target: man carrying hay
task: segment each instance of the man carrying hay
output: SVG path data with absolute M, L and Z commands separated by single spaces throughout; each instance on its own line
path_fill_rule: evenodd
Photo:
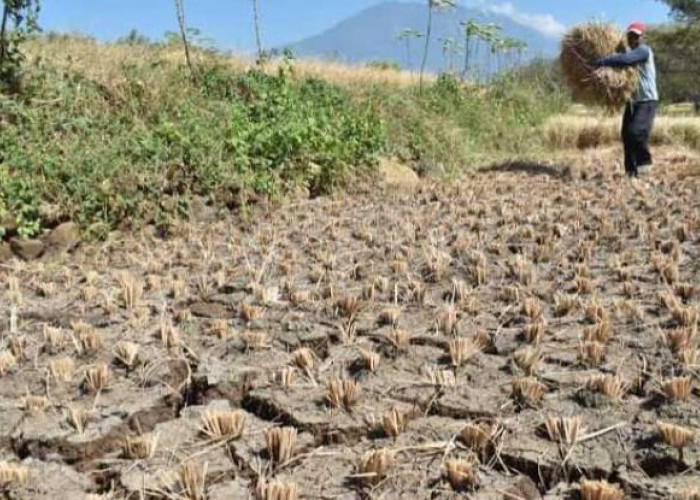
M 645 24 L 637 22 L 630 25 L 627 30 L 627 40 L 630 50 L 626 52 L 599 59 L 595 66 L 617 68 L 636 67 L 638 72 L 638 85 L 630 101 L 626 104 L 623 121 L 622 136 L 625 158 L 625 169 L 628 176 L 641 176 L 650 174 L 653 162 L 649 146 L 649 142 L 655 117 L 659 97 L 657 88 L 655 60 L 652 49 L 644 43 L 643 37 L 647 28 Z

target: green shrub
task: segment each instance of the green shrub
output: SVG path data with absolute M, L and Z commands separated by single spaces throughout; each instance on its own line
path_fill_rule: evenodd
M 185 213 L 192 195 L 204 196 L 215 202 L 225 202 L 241 190 L 250 189 L 267 194 L 278 194 L 301 183 L 316 192 L 326 192 L 364 168 L 375 163 L 385 144 L 384 131 L 372 106 L 354 101 L 347 91 L 318 80 L 296 80 L 288 67 L 271 76 L 254 70 L 239 75 L 218 65 L 206 68 L 202 88 L 191 85 L 184 70 L 159 59 L 121 66 L 120 84 L 104 85 L 76 71 L 64 72 L 40 62 L 32 70 L 32 95 L 22 99 L 2 99 L 0 109 L 3 131 L 0 137 L 0 232 L 10 229 L 28 237 L 39 233 L 43 226 L 57 220 L 72 219 L 86 226 L 97 222 L 112 227 L 122 224 L 150 222 L 164 223 Z

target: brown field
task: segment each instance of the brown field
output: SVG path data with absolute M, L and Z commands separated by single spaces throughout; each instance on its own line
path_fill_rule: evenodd
M 578 499 L 697 499 L 700 482 L 700 382 L 698 378 L 698 323 L 700 275 L 700 161 L 692 154 L 669 148 L 657 151 L 657 173 L 649 182 L 631 182 L 616 173 L 617 150 L 571 152 L 548 164 L 515 163 L 471 172 L 452 184 L 420 182 L 409 188 L 378 184 L 338 196 L 256 208 L 250 216 L 220 218 L 204 209 L 166 241 L 149 234 L 122 235 L 30 262 L 10 260 L 0 264 L 2 334 L 0 348 L 0 488 L 5 498 L 222 499 Z

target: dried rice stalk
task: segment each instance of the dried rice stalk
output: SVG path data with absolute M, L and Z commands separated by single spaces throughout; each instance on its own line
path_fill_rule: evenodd
M 580 495 L 582 500 L 622 500 L 625 498 L 625 494 L 618 485 L 609 483 L 606 481 L 595 481 L 582 479 L 580 485 Z
M 560 61 L 567 83 L 572 90 L 576 99 L 586 102 L 603 105 L 612 108 L 620 108 L 630 99 L 636 88 L 638 81 L 636 68 L 596 68 L 594 64 L 596 60 L 614 53 L 623 51 L 625 48 L 622 34 L 612 25 L 600 23 L 590 23 L 574 27 L 562 39 Z

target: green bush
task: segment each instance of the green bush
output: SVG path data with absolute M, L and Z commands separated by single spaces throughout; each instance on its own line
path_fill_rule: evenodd
M 570 103 L 566 93 L 550 87 L 549 79 L 539 77 L 539 73 L 524 79 L 518 73 L 508 73 L 495 79 L 486 87 L 460 82 L 454 75 L 442 74 L 435 84 L 425 89 L 422 96 L 414 88 L 388 93 L 383 89 L 375 89 L 375 99 L 381 101 L 380 109 L 386 122 L 391 152 L 401 160 L 414 163 L 423 168 L 432 168 L 439 164 L 449 173 L 455 173 L 474 165 L 494 160 L 527 154 L 543 146 L 541 134 L 537 128 L 552 114 L 563 112 Z
M 364 168 L 374 164 L 385 145 L 385 133 L 372 106 L 355 102 L 347 91 L 318 80 L 296 80 L 288 67 L 271 76 L 254 70 L 241 75 L 216 64 L 205 68 L 202 87 L 192 86 L 184 69 L 156 59 L 137 64 L 122 65 L 120 83 L 109 86 L 92 80 L 76 70 L 65 72 L 41 62 L 32 68 L 32 94 L 21 99 L 3 98 L 0 102 L 0 118 L 4 130 L 0 136 L 0 233 L 9 231 L 28 236 L 37 235 L 46 225 L 70 218 L 86 226 L 97 222 L 112 227 L 123 224 L 164 223 L 187 212 L 192 195 L 205 196 L 213 202 L 225 202 L 243 190 L 251 189 L 264 194 L 277 194 L 300 184 L 316 192 L 326 192 Z

